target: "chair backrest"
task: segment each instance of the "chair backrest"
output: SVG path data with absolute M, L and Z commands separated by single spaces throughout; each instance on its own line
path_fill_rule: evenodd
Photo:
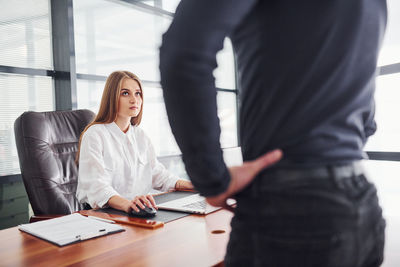
M 95 114 L 89 110 L 74 110 L 72 111 L 34 112 L 25 112 L 15 121 L 14 128 L 18 154 L 23 181 L 33 210 L 35 215 L 52 214 L 69 214 L 83 208 L 77 200 L 75 195 L 77 184 L 78 171 L 75 163 L 75 159 L 80 135 L 83 130 L 93 119 Z

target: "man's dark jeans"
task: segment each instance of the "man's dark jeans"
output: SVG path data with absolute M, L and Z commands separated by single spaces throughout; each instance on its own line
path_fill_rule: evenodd
M 385 221 L 382 217 L 382 211 L 379 205 L 375 186 L 369 182 L 360 163 L 356 163 L 347 165 L 293 170 L 276 170 L 266 171 L 261 175 L 245 190 L 237 197 L 237 208 L 231 224 L 232 230 L 225 260 L 226 266 L 309 266 L 328 267 L 332 266 L 355 267 L 361 266 L 365 267 L 380 266 L 383 260 Z

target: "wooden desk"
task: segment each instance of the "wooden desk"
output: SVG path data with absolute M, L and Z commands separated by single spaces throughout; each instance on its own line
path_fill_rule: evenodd
M 223 262 L 230 231 L 230 221 L 233 214 L 225 210 L 221 210 L 205 216 L 193 215 L 170 222 L 160 229 L 152 230 L 126 225 L 122 225 L 127 231 L 88 240 L 64 247 L 59 247 L 20 231 L 15 227 L 0 231 L 0 266 L 63 266 L 67 265 L 80 266 L 197 266 L 210 266 L 217 265 Z M 224 230 L 224 233 L 212 234 L 216 230 Z

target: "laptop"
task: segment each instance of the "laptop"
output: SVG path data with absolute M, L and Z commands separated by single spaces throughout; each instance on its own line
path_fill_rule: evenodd
M 184 196 L 175 198 L 164 202 L 157 205 L 159 209 L 178 211 L 197 214 L 208 214 L 214 211 L 221 209 L 221 207 L 215 207 L 211 205 L 206 202 L 205 198 L 198 193 L 192 193 L 186 192 Z M 224 148 L 223 151 L 223 156 L 225 163 L 228 167 L 233 166 L 241 165 L 243 163 L 241 151 L 240 147 Z M 228 205 L 233 205 L 237 202 L 233 199 L 228 199 L 227 202 Z M 180 192 L 175 192 L 176 194 Z
M 211 205 L 206 202 L 205 198 L 198 193 L 193 193 L 193 194 L 176 199 L 168 201 L 163 203 L 157 204 L 157 207 L 162 210 L 167 210 L 184 212 L 196 214 L 201 214 L 205 215 L 217 210 L 221 209 L 221 207 L 215 207 Z M 227 201 L 228 205 L 232 205 L 237 202 L 233 199 L 228 199 Z

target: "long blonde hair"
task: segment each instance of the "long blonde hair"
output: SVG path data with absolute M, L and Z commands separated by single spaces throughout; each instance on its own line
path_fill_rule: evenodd
M 99 111 L 93 121 L 87 125 L 81 134 L 78 145 L 78 149 L 75 162 L 78 164 L 82 137 L 85 133 L 92 125 L 99 124 L 103 124 L 110 123 L 114 122 L 117 118 L 118 108 L 119 99 L 122 85 L 124 79 L 132 79 L 136 81 L 139 85 L 141 91 L 142 105 L 139 114 L 135 117 L 131 117 L 131 125 L 139 125 L 141 121 L 142 117 L 143 109 L 143 90 L 142 85 L 138 77 L 134 74 L 128 71 L 115 71 L 108 76 L 103 92 L 100 105 Z

